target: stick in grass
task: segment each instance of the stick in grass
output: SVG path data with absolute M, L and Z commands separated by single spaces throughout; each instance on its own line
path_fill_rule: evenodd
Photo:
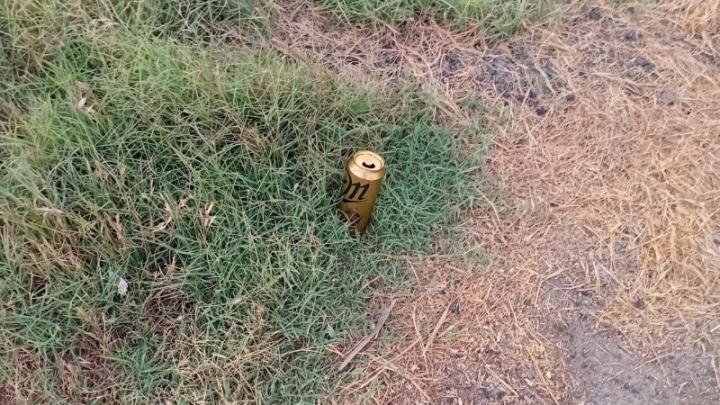
M 395 301 L 393 300 L 383 311 L 377 321 L 371 333 L 365 336 L 351 351 L 345 358 L 345 359 L 339 366 L 338 370 L 341 371 L 357 356 L 369 342 L 376 338 L 388 318 Z
M 439 330 L 444 323 L 448 315 L 451 306 L 455 303 L 457 299 L 452 299 L 448 304 L 440 317 L 433 330 L 428 338 L 425 346 L 422 351 L 424 357 L 426 353 L 430 348 Z

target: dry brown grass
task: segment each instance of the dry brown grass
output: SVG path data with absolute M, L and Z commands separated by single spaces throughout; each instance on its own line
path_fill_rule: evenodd
M 353 398 L 369 390 L 377 403 L 430 403 L 462 401 L 466 403 L 486 403 L 496 401 L 508 403 L 562 403 L 571 384 L 570 376 L 565 373 L 564 350 L 555 337 L 566 328 L 565 311 L 546 299 L 544 287 L 559 275 L 556 265 L 573 260 L 569 255 L 553 256 L 560 246 L 578 246 L 578 241 L 567 237 L 571 232 L 558 233 L 554 239 L 535 234 L 536 219 L 519 211 L 500 221 L 493 215 L 476 216 L 466 223 L 466 239 L 458 244 L 469 248 L 486 249 L 493 256 L 492 265 L 479 263 L 475 254 L 469 253 L 463 261 L 451 256 L 437 256 L 422 260 L 409 258 L 408 265 L 419 277 L 418 287 L 396 305 L 393 328 L 403 332 L 404 338 L 379 342 L 374 350 L 366 354 L 368 361 L 363 366 L 363 378 L 345 387 L 343 397 Z M 527 256 L 528 249 L 546 253 L 542 267 L 537 267 L 536 257 Z
M 566 17 L 548 26 L 533 26 L 511 43 L 490 48 L 473 32 L 454 33 L 430 23 L 420 23 L 397 30 L 386 27 L 326 30 L 327 17 L 304 1 L 287 3 L 275 36 L 275 44 L 305 59 L 317 60 L 343 75 L 388 81 L 411 76 L 439 100 L 441 115 L 463 126 L 478 118 L 497 134 L 488 169 L 505 184 L 507 201 L 469 216 L 462 246 L 489 254 L 491 264 L 481 264 L 471 255 L 462 260 L 439 256 L 423 260 L 408 258 L 408 266 L 419 280 L 417 290 L 397 302 L 390 326 L 405 338 L 379 342 L 364 355 L 361 378 L 345 387 L 343 399 L 368 396 L 379 403 L 454 402 L 563 403 L 577 397 L 578 384 L 566 362 L 576 348 L 568 347 L 567 329 L 573 325 L 609 330 L 622 336 L 617 342 L 647 360 L 675 353 L 717 353 L 720 341 L 720 49 L 718 0 L 666 2 L 642 14 L 622 7 L 598 7 L 594 18 L 573 4 L 560 14 Z M 666 375 L 664 384 L 688 383 Z
M 318 62 L 340 76 L 353 81 L 361 80 L 377 84 L 379 78 L 391 88 L 402 85 L 401 79 L 412 77 L 417 78 L 414 82 L 438 99 L 439 108 L 444 115 L 454 117 L 463 116 L 463 111 L 456 103 L 474 90 L 470 83 L 475 79 L 471 65 L 458 65 L 456 61 L 480 58 L 488 45 L 475 28 L 464 32 L 453 32 L 430 21 L 407 24 L 400 29 L 380 24 L 359 28 L 343 26 L 327 29 L 339 23 L 308 0 L 282 1 L 277 7 L 273 23 L 274 29 L 272 41 L 275 46 L 292 57 L 309 63 Z
M 564 24 L 551 29 L 534 31 L 537 54 L 551 58 L 577 101 L 570 106 L 553 105 L 545 118 L 526 111 L 498 126 L 500 135 L 493 165 L 511 187 L 515 201 L 531 201 L 535 205 L 548 205 L 559 221 L 588 229 L 595 242 L 604 267 L 585 280 L 608 308 L 600 313 L 601 319 L 627 335 L 639 347 L 648 339 L 662 345 L 664 340 L 686 334 L 717 343 L 716 317 L 720 295 L 720 241 L 716 242 L 720 225 L 720 143 L 717 130 L 720 123 L 720 78 L 717 61 L 707 59 L 691 39 L 677 39 L 677 32 L 666 29 L 671 20 L 651 15 L 632 25 L 621 17 L 608 17 L 596 23 Z M 647 309 L 637 311 L 640 299 L 647 304 Z M 603 288 L 603 277 L 613 279 Z
M 676 22 L 680 24 L 694 34 L 704 34 L 713 33 L 717 34 L 720 29 L 720 0 L 676 0 L 664 2 L 665 9 L 669 12 L 677 15 Z

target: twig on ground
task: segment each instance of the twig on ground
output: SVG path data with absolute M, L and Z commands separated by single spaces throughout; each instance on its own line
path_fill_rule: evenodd
M 423 356 L 424 356 L 430 348 L 440 328 L 445 321 L 448 315 L 450 309 L 452 305 L 456 302 L 457 298 L 453 298 L 448 304 L 440 317 L 428 339 L 424 348 L 422 352 Z
M 394 299 L 383 311 L 377 321 L 371 333 L 365 336 L 351 351 L 345 358 L 338 368 L 339 371 L 341 371 L 356 357 L 369 342 L 376 338 L 380 331 L 384 325 L 395 303 Z
M 529 349 L 526 349 L 536 370 L 536 372 L 542 383 L 546 391 L 553 401 L 554 405 L 559 405 L 558 401 L 552 390 L 550 385 L 542 371 L 535 357 Z

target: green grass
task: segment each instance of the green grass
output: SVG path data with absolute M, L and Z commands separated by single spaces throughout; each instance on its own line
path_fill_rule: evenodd
M 138 9 L 137 3 L 83 2 L 59 3 L 31 1 L 0 5 L 2 45 L 0 76 L 0 246 L 0 399 L 19 396 L 33 403 L 91 402 L 150 403 L 160 399 L 181 399 L 190 403 L 253 400 L 264 403 L 308 403 L 328 397 L 344 376 L 335 374 L 328 345 L 364 334 L 370 321 L 365 304 L 376 288 L 408 282 L 393 254 L 427 251 L 433 236 L 460 210 L 472 204 L 476 193 L 470 180 L 477 163 L 474 153 L 459 153 L 457 137 L 432 121 L 432 109 L 422 93 L 410 88 L 390 94 L 340 82 L 266 52 L 233 49 L 205 35 L 204 25 L 236 14 L 220 8 L 220 16 L 197 0 L 175 3 L 196 11 L 179 26 L 161 13 L 163 2 L 149 2 L 159 8 Z M 385 156 L 389 173 L 368 235 L 353 236 L 335 212 L 346 152 L 358 148 L 374 149 Z M 116 293 L 121 278 L 130 283 L 126 297 Z M 214 221 L 208 226 L 203 214 L 211 204 Z
M 544 0 L 317 0 L 321 4 L 337 10 L 348 20 L 352 22 L 364 22 L 376 20 L 392 23 L 411 21 L 420 18 L 429 16 L 458 28 L 463 28 L 471 24 L 479 27 L 484 30 L 490 39 L 503 39 L 516 32 L 527 18 L 538 16 L 543 8 Z

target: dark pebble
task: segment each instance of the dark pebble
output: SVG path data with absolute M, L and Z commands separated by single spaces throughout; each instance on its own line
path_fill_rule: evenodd
M 671 105 L 675 104 L 676 100 L 676 96 L 674 92 L 669 90 L 663 90 L 660 94 L 660 100 L 667 105 Z
M 450 54 L 447 58 L 445 62 L 446 64 L 446 71 L 450 73 L 454 73 L 458 71 L 462 66 L 462 61 L 458 55 L 454 54 Z
M 623 37 L 625 41 L 628 41 L 633 42 L 638 40 L 638 35 L 636 32 L 632 31 L 629 31 L 625 33 Z
M 691 114 L 692 112 L 692 107 L 687 103 L 683 102 L 682 104 L 681 102 L 682 108 L 682 112 L 687 115 Z
M 498 401 L 502 400 L 506 395 L 505 391 L 497 390 L 491 387 L 480 387 L 478 391 L 475 395 L 477 402 L 488 402 L 485 400 Z
M 512 50 L 512 55 L 517 59 L 524 60 L 528 60 L 529 56 L 528 52 L 523 48 L 518 48 L 520 49 L 516 49 Z
M 553 329 L 557 332 L 563 334 L 567 332 L 568 331 L 568 327 L 566 325 L 559 322 L 554 324 L 553 325 Z
M 452 303 L 450 307 L 450 312 L 454 314 L 459 314 L 460 312 L 460 305 L 458 301 L 456 301 Z
M 633 58 L 632 64 L 636 66 L 639 66 L 645 69 L 652 69 L 654 66 L 649 60 L 644 57 L 640 56 Z
M 633 306 L 638 309 L 643 310 L 648 307 L 647 306 L 646 302 L 641 298 L 639 298 L 633 302 Z
M 567 96 L 566 94 L 565 100 L 568 102 L 572 102 L 576 101 L 576 96 L 573 94 L 568 94 Z
M 670 39 L 675 41 L 679 41 L 684 39 L 685 38 L 685 34 L 682 32 L 678 31 L 674 31 L 669 34 Z
M 484 351 L 484 353 L 490 356 L 497 356 L 501 353 L 500 352 L 491 348 L 486 348 Z
M 352 65 L 357 65 L 360 63 L 360 59 L 356 57 L 352 56 L 347 56 L 345 59 L 346 62 Z
M 551 61 L 547 60 L 545 60 L 542 68 L 545 73 L 552 78 L 554 78 L 558 76 L 558 74 L 554 65 Z
M 624 91 L 626 95 L 633 96 L 641 96 L 642 94 L 642 90 L 633 85 L 629 85 L 624 88 Z
M 589 11 L 588 16 L 591 20 L 596 21 L 600 20 L 602 17 L 602 15 L 600 11 L 597 7 L 594 7 Z
M 540 116 L 541 116 L 545 115 L 548 111 L 547 107 L 541 106 L 535 109 L 536 114 Z
M 345 159 L 349 158 L 354 152 L 354 149 L 352 148 L 342 148 L 340 153 L 342 158 Z

